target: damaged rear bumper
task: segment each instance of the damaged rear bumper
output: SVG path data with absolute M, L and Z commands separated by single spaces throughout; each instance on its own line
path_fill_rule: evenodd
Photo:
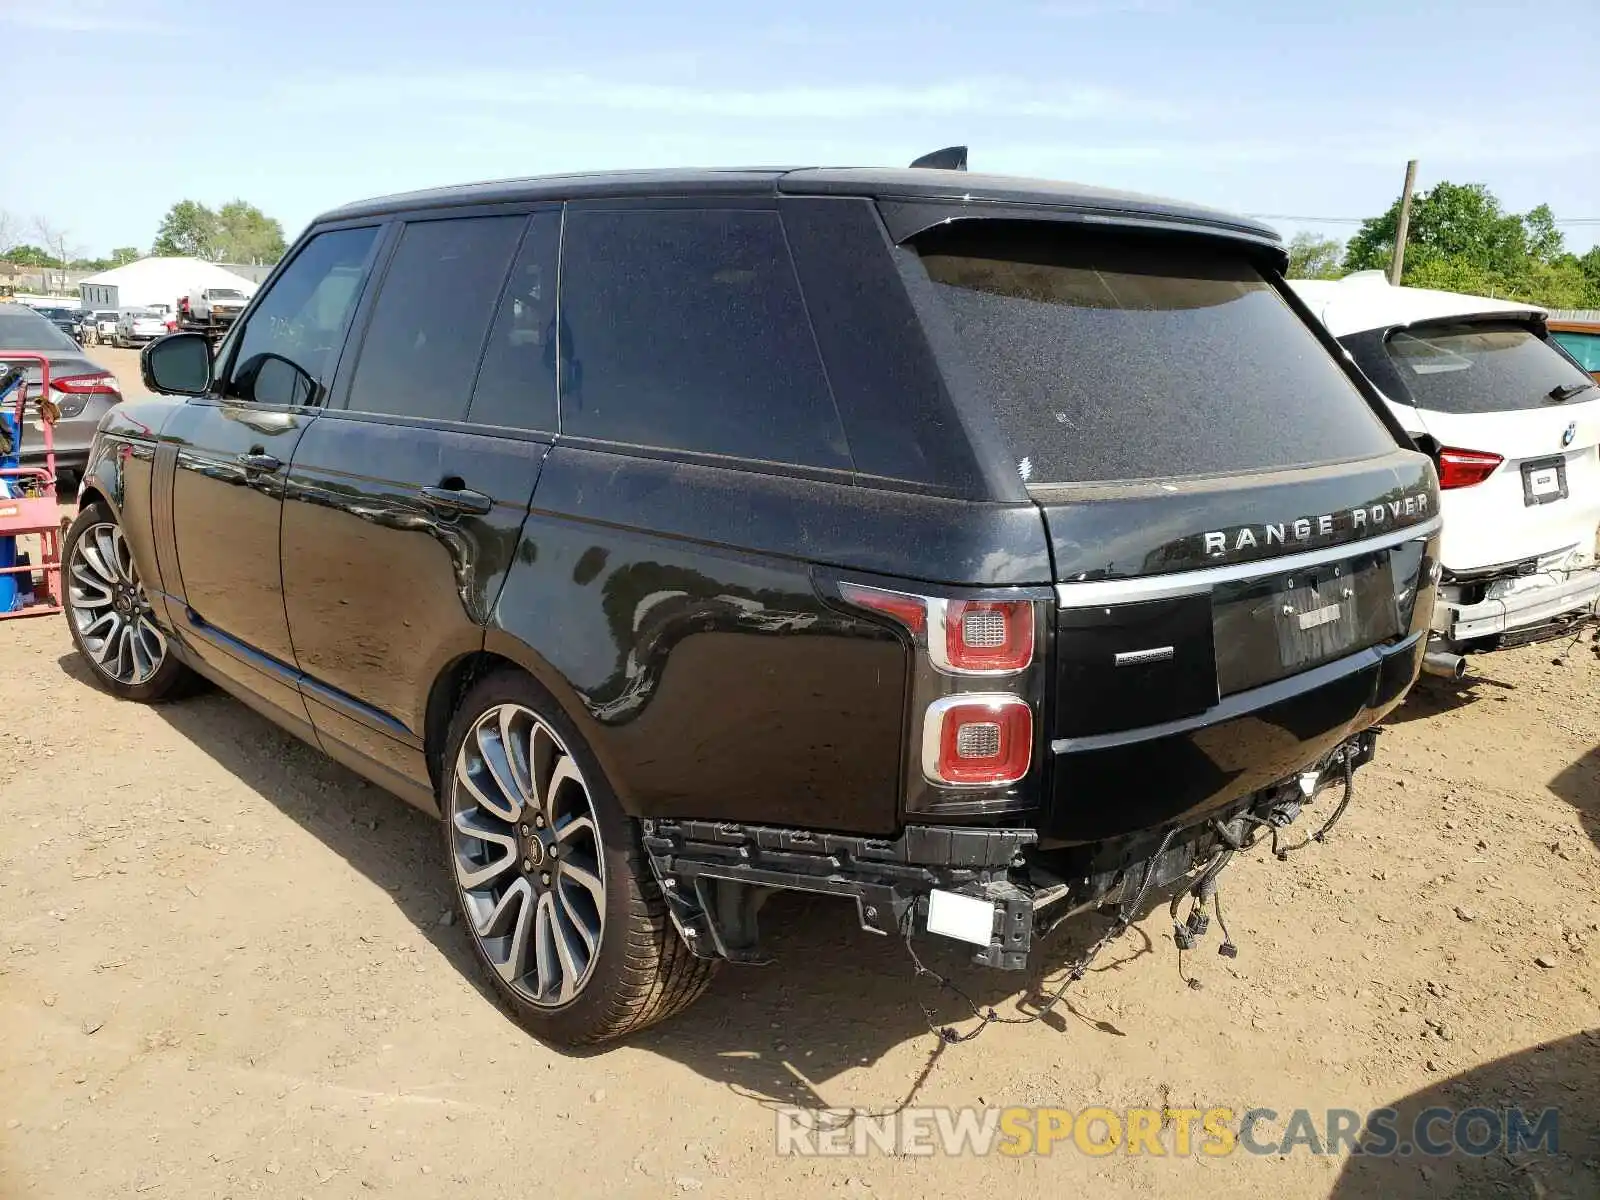
M 643 821 L 643 844 L 679 935 L 698 957 L 763 962 L 755 920 L 761 904 L 774 892 L 788 890 L 835 896 L 853 901 L 861 929 L 888 937 L 937 932 L 972 943 L 975 963 L 1002 969 L 1025 969 L 1035 939 L 1070 915 L 1091 908 L 1121 904 L 1184 879 L 1251 827 L 1285 828 L 1319 792 L 1372 759 L 1377 732 L 1369 730 L 1347 740 L 1310 768 L 1203 822 L 1184 829 L 1141 831 L 1138 835 L 1088 847 L 1041 850 L 1033 829 L 910 826 L 895 840 L 724 822 L 656 819 Z
M 1503 636 L 1541 627 L 1564 617 L 1593 611 L 1600 600 L 1600 565 L 1572 571 L 1551 571 L 1494 580 L 1486 583 L 1446 582 L 1439 587 L 1433 623 L 1434 630 L 1456 645 L 1484 638 Z

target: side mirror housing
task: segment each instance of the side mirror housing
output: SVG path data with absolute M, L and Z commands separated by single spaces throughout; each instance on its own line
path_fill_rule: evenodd
M 166 335 L 151 342 L 140 352 L 141 379 L 148 390 L 163 394 L 195 396 L 204 394 L 209 388 L 213 367 L 213 356 L 209 341 L 201 334 L 180 332 Z

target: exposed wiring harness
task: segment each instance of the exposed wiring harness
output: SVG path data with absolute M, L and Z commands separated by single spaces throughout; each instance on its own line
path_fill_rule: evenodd
M 948 1025 L 940 1025 L 931 1010 L 918 999 L 919 1005 L 931 1031 L 946 1045 L 962 1043 L 976 1038 L 991 1024 L 1025 1025 L 1042 1020 L 1062 998 L 1069 987 L 1085 975 L 1104 947 L 1130 927 L 1149 892 L 1157 862 L 1165 855 L 1178 831 L 1173 829 L 1167 831 L 1157 851 L 1147 860 L 1139 889 L 1130 902 L 1119 905 L 1117 915 L 1108 929 L 1072 965 L 1062 980 L 1033 1012 L 1017 1016 L 1001 1016 L 992 1006 L 983 1009 L 964 991 L 947 977 L 926 966 L 917 954 L 913 942 L 915 906 L 909 906 L 902 922 L 902 932 L 914 969 L 914 978 L 930 977 L 942 988 L 958 996 L 979 1020 L 979 1024 L 963 1033 Z
M 1333 812 L 1311 836 L 1292 846 L 1279 846 L 1279 832 L 1297 817 L 1303 804 L 1301 800 L 1280 800 L 1262 817 L 1246 812 L 1226 823 L 1216 817 L 1207 822 L 1222 846 L 1198 873 L 1191 885 L 1176 892 L 1169 907 L 1180 976 L 1191 989 L 1201 987 L 1200 981 L 1184 974 L 1183 952 L 1193 948 L 1209 929 L 1211 908 L 1223 937 L 1217 953 L 1235 959 L 1239 951 L 1228 930 L 1221 906 L 1219 878 L 1239 853 L 1255 847 L 1263 828 L 1270 833 L 1272 854 L 1280 861 L 1311 842 L 1322 844 L 1347 811 L 1354 794 L 1354 750 L 1347 745 L 1336 756 L 1342 771 L 1343 794 Z M 930 1030 L 940 1039 L 941 1046 L 969 1042 L 993 1024 L 1025 1025 L 1043 1019 L 1061 1000 L 1070 986 L 1085 976 L 1103 949 L 1129 928 L 1148 897 L 1158 863 L 1165 856 L 1179 830 L 1169 828 L 1154 854 L 1146 860 L 1139 888 L 1130 900 L 1119 904 L 1112 924 L 1069 968 L 1060 982 L 1033 1011 L 1016 1016 L 1002 1016 L 992 1006 L 981 1006 L 949 978 L 927 966 L 917 953 L 913 941 L 916 905 L 908 906 L 900 925 L 915 978 L 931 978 L 939 988 L 958 996 L 979 1023 L 964 1032 L 939 1022 L 927 1005 L 917 1000 Z M 1177 914 L 1185 895 L 1192 901 L 1188 916 L 1180 921 Z

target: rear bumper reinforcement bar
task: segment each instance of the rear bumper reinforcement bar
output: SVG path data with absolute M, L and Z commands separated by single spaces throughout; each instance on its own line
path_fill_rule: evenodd
M 1505 634 L 1544 623 L 1562 616 L 1593 608 L 1600 599 L 1600 569 L 1592 568 L 1574 573 L 1564 580 L 1551 580 L 1546 586 L 1535 586 L 1531 577 L 1524 589 L 1474 604 L 1454 602 L 1443 589 L 1435 606 L 1434 628 L 1457 644 L 1479 638 Z
M 677 931 L 697 957 L 761 963 L 755 917 L 763 900 L 786 889 L 853 900 L 860 927 L 878 935 L 896 936 L 927 931 L 930 894 L 939 891 L 992 905 L 987 944 L 968 936 L 975 964 L 1010 970 L 1024 969 L 1035 938 L 1073 911 L 1126 902 L 1129 894 L 1178 881 L 1222 847 L 1214 824 L 1247 813 L 1261 813 L 1285 827 L 1318 792 L 1371 759 L 1376 733 L 1364 730 L 1301 773 L 1179 833 L 1165 853 L 1155 853 L 1164 831 L 1144 830 L 1136 837 L 1065 850 L 1040 852 L 1033 829 L 908 826 L 898 838 L 888 839 L 704 820 L 644 819 L 643 845 Z
M 925 915 L 926 897 L 934 888 L 995 902 L 995 927 L 989 948 L 976 954 L 977 962 L 1015 970 L 1025 966 L 1032 935 L 1034 902 L 1031 890 L 1012 880 L 1025 866 L 1024 851 L 1036 841 L 1036 832 L 1024 829 L 975 829 L 911 826 L 897 839 L 882 839 L 722 822 L 656 819 L 643 821 L 644 844 L 677 928 L 696 955 L 757 962 L 752 925 L 740 921 L 716 886 L 721 881 L 766 889 L 806 891 L 854 899 L 863 930 L 894 936 Z

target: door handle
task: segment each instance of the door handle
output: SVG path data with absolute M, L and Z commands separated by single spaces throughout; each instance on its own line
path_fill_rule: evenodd
M 242 465 L 248 471 L 255 471 L 270 472 L 278 470 L 282 465 L 281 460 L 274 456 L 260 452 L 239 453 L 236 461 Z
M 492 510 L 493 501 L 490 496 L 470 489 L 427 486 L 420 488 L 421 498 L 428 507 L 443 514 L 452 515 L 486 515 Z

